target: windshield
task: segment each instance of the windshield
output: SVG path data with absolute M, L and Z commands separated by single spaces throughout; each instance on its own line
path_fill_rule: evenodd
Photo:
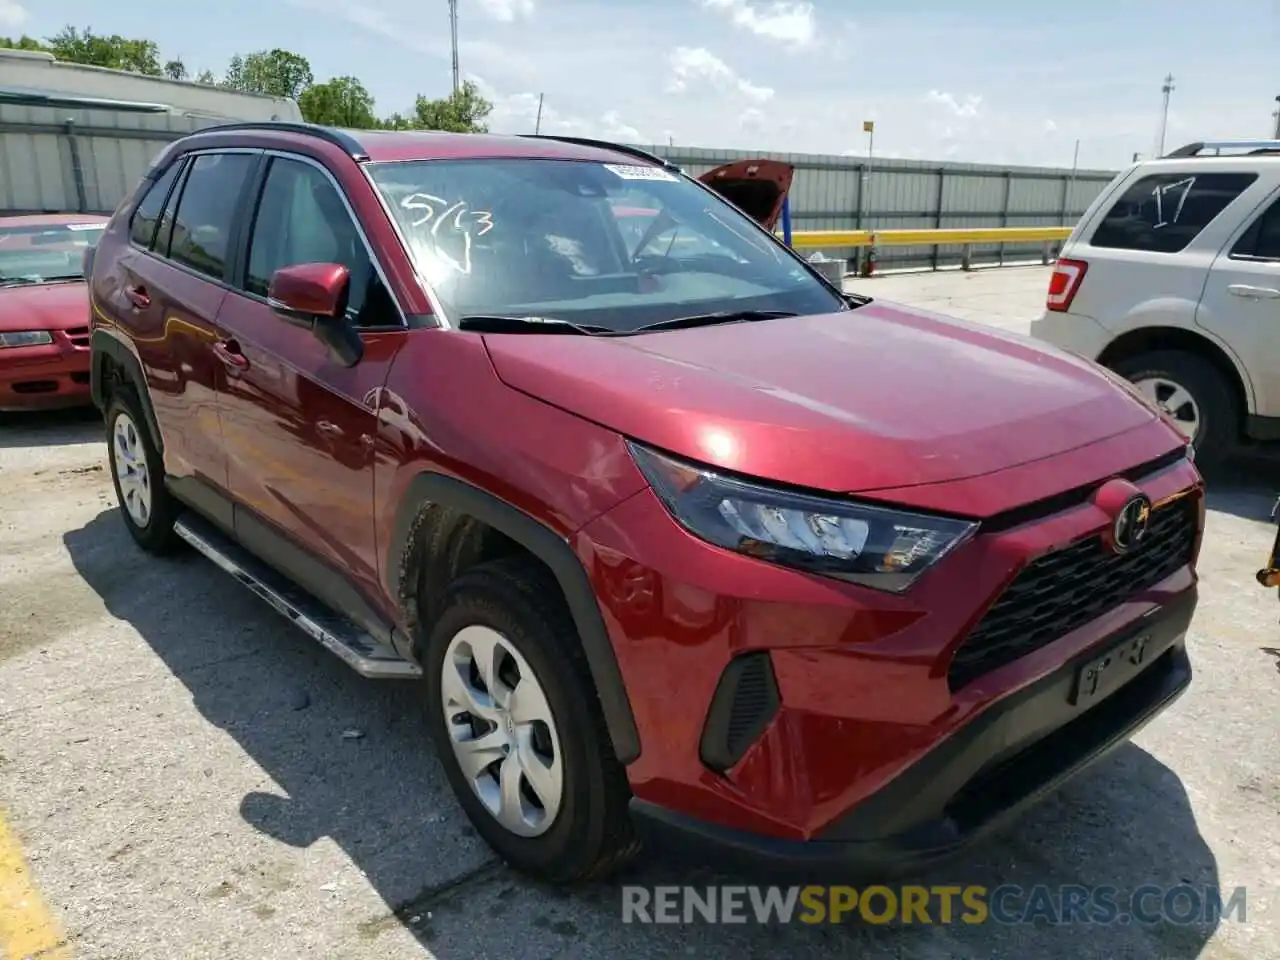
M 755 223 L 696 183 L 657 167 L 539 159 L 476 159 L 374 163 L 368 169 L 403 231 L 414 263 L 454 320 L 474 315 L 539 316 L 621 333 L 695 314 L 776 311 L 797 314 L 828 313 L 846 309 L 846 304 Z
M 105 229 L 105 224 L 90 222 L 65 222 L 0 226 L 0 283 L 34 283 L 83 279 L 84 257 L 86 250 L 98 241 Z

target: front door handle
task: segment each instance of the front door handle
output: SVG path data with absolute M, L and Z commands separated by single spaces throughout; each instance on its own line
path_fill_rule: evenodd
M 248 358 L 242 353 L 238 344 L 235 340 L 220 340 L 213 343 L 213 351 L 220 361 L 229 367 L 237 369 L 246 369 L 249 364 Z
M 1227 287 L 1227 292 L 1232 295 L 1249 299 L 1275 299 L 1280 298 L 1280 289 L 1254 286 L 1242 284 L 1232 284 Z
M 125 295 L 135 309 L 147 309 L 150 305 L 150 300 L 149 295 L 145 287 L 141 285 L 135 286 L 127 286 L 125 289 Z

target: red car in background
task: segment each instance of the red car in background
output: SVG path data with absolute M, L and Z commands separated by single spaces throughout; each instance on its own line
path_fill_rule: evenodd
M 0 411 L 47 409 L 90 404 L 89 375 L 90 344 L 88 324 L 89 310 L 84 274 L 84 254 L 94 245 L 106 226 L 107 217 L 76 214 L 41 214 L 0 219 Z

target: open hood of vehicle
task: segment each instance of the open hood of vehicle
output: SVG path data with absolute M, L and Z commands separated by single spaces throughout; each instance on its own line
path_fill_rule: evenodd
M 788 163 L 763 158 L 737 161 L 717 167 L 697 178 L 772 232 L 775 228 L 794 177 L 794 167 Z

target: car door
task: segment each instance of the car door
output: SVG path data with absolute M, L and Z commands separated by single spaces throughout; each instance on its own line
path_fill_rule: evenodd
M 1279 191 L 1272 194 L 1253 217 L 1247 220 L 1213 261 L 1197 311 L 1197 323 L 1216 334 L 1245 363 L 1253 389 L 1257 416 L 1280 417 L 1280 195 Z
M 366 620 L 363 603 L 380 596 L 373 504 L 373 467 L 377 429 L 376 398 L 405 333 L 405 324 L 338 183 L 317 160 L 272 152 L 263 171 L 236 289 L 224 303 L 217 322 L 228 341 L 227 386 L 219 397 L 230 488 L 235 499 L 237 537 L 266 560 L 358 620 Z M 313 334 L 279 318 L 266 299 L 274 270 L 302 263 L 340 263 L 351 273 L 347 315 L 361 331 L 364 356 L 350 368 L 337 361 Z M 352 596 L 346 584 L 354 584 L 364 600 Z
M 178 493 L 227 528 L 231 524 L 226 463 L 218 414 L 218 394 L 225 383 L 224 369 L 215 356 L 219 336 L 215 320 L 226 296 L 237 210 L 259 156 L 256 151 L 205 152 L 185 158 L 160 177 L 135 214 L 130 248 L 120 259 L 112 297 L 137 350 L 163 440 L 166 473 Z

